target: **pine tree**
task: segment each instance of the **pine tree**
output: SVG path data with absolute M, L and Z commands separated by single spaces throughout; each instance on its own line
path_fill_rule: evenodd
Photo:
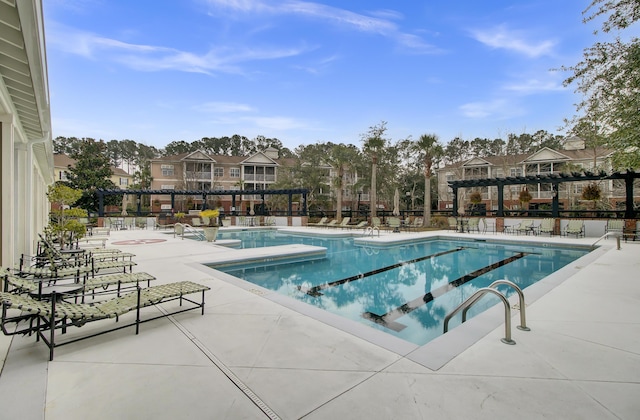
M 112 172 L 109 159 L 106 153 L 106 144 L 102 141 L 97 142 L 93 139 L 87 138 L 82 140 L 79 151 L 70 156 L 77 161 L 74 166 L 69 166 L 68 170 L 69 172 L 67 185 L 73 188 L 78 189 L 83 191 L 82 197 L 75 204 L 89 212 L 96 212 L 98 209 L 98 198 L 96 192 L 97 189 L 115 189 L 116 185 L 111 180 Z M 105 196 L 105 205 L 110 204 L 117 205 L 119 200 L 117 196 Z

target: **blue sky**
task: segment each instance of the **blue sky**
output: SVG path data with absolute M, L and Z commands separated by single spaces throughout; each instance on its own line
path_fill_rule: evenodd
M 564 118 L 573 116 L 579 97 L 561 84 L 567 74 L 553 69 L 579 62 L 584 48 L 593 44 L 598 23 L 583 24 L 581 13 L 592 0 L 476 0 L 440 1 L 400 0 L 301 1 L 291 0 L 48 0 L 44 2 L 47 53 L 54 137 L 70 136 L 112 140 L 128 139 L 162 148 L 172 141 L 239 135 L 275 137 L 292 150 L 299 145 L 319 142 L 350 143 L 361 146 L 361 134 L 382 121 L 387 121 L 388 137 L 394 141 L 435 132 L 443 144 L 457 136 L 469 140 L 476 137 L 505 138 L 508 133 L 534 132 L 541 129 L 558 134 Z

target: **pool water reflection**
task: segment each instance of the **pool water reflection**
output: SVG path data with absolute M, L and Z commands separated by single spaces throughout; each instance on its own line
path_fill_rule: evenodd
M 544 247 L 516 244 L 434 239 L 394 246 L 376 247 L 356 245 L 351 237 L 338 239 L 287 235 L 274 232 L 254 232 L 242 239 L 250 246 L 267 246 L 297 243 L 327 247 L 327 259 L 263 266 L 214 268 L 244 280 L 383 331 L 418 345 L 422 345 L 442 334 L 444 317 L 476 291 L 499 279 L 509 280 L 523 289 L 588 253 L 586 249 L 576 248 Z M 495 296 L 486 296 L 468 312 L 468 319 L 499 302 Z M 501 285 L 498 290 L 508 296 L 514 291 Z M 460 321 L 454 318 L 448 328 L 454 328 Z

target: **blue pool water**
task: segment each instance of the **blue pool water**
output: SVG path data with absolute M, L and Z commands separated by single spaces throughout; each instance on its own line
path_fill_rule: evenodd
M 212 267 L 236 277 L 383 331 L 418 345 L 422 345 L 442 334 L 444 317 L 476 291 L 499 279 L 509 280 L 523 289 L 588 253 L 585 249 L 471 241 L 436 239 L 394 246 L 364 246 L 355 244 L 352 238 L 329 238 L 288 235 L 272 231 L 224 233 L 242 240 L 244 247 L 249 248 L 297 243 L 326 247 L 328 256 L 324 259 L 266 266 L 248 266 Z M 487 295 L 469 311 L 469 318 L 498 303 L 497 297 Z M 512 289 L 500 286 L 499 290 L 509 296 Z M 460 321 L 454 317 L 449 328 L 455 327 Z

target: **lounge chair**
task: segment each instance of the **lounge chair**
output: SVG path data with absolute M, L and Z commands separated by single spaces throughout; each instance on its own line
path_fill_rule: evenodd
M 333 219 L 327 223 L 327 224 L 323 226 L 325 227 L 335 227 L 337 223 L 337 219 Z
M 555 234 L 555 219 L 551 218 L 546 218 L 542 220 L 540 224 L 537 228 L 538 234 L 542 235 L 543 234 L 548 234 L 551 236 Z
M 338 227 L 343 228 L 348 225 L 349 221 L 350 221 L 350 217 L 344 217 L 341 222 L 338 224 L 331 225 L 330 227 Z M 329 225 L 326 226 L 329 227 Z
M 137 272 L 135 273 L 121 273 L 111 274 L 87 278 L 81 281 L 82 289 L 79 289 L 78 293 L 91 292 L 100 289 L 106 290 L 111 286 L 117 286 L 116 292 L 119 297 L 121 291 L 132 286 L 134 287 L 146 281 L 148 288 L 151 282 L 156 277 L 144 272 Z M 27 293 L 37 296 L 41 294 L 40 292 L 44 282 L 48 282 L 48 279 L 28 278 L 21 277 L 7 271 L 4 276 L 4 291 L 12 293 Z
M 328 219 L 327 217 L 323 217 L 316 223 L 308 223 L 308 227 L 309 226 L 321 227 L 326 225 Z
M 585 236 L 584 227 L 584 221 L 577 219 L 570 219 L 567 225 L 564 230 L 565 236 L 571 235 L 575 235 L 576 238 Z
M 355 225 L 346 225 L 345 227 L 349 229 L 362 229 L 367 227 L 368 223 L 366 220 L 364 221 L 362 221 Z
M 33 317 L 29 321 L 29 327 L 23 328 L 20 333 L 34 332 L 50 348 L 49 360 L 53 360 L 55 347 L 67 344 L 116 330 L 135 325 L 137 335 L 140 323 L 199 308 L 204 315 L 204 296 L 209 287 L 186 281 L 145 288 L 116 297 L 90 304 L 65 302 L 57 299 L 55 295 L 48 301 L 38 300 L 25 295 L 18 295 L 0 291 L 0 300 L 3 306 L 2 315 L 2 331 L 8 335 L 17 333 L 6 329 L 5 323 L 14 321 L 16 317 L 11 318 L 7 317 L 7 309 L 14 309 L 21 310 L 25 315 Z M 60 328 L 64 333 L 70 326 L 81 327 L 90 322 L 107 319 L 114 319 L 118 321 L 120 316 L 132 311 L 136 312 L 135 321 L 129 324 L 121 325 L 105 330 L 101 330 L 93 334 L 71 339 L 61 343 L 56 343 L 55 331 Z M 162 315 L 143 320 L 140 319 L 140 310 L 145 307 L 168 302 L 179 299 L 180 308 L 170 312 L 163 311 Z M 202 293 L 201 303 L 194 301 L 184 296 L 196 293 Z M 181 305 L 186 301 L 192 304 L 185 308 Z M 26 319 L 23 314 L 20 318 Z

